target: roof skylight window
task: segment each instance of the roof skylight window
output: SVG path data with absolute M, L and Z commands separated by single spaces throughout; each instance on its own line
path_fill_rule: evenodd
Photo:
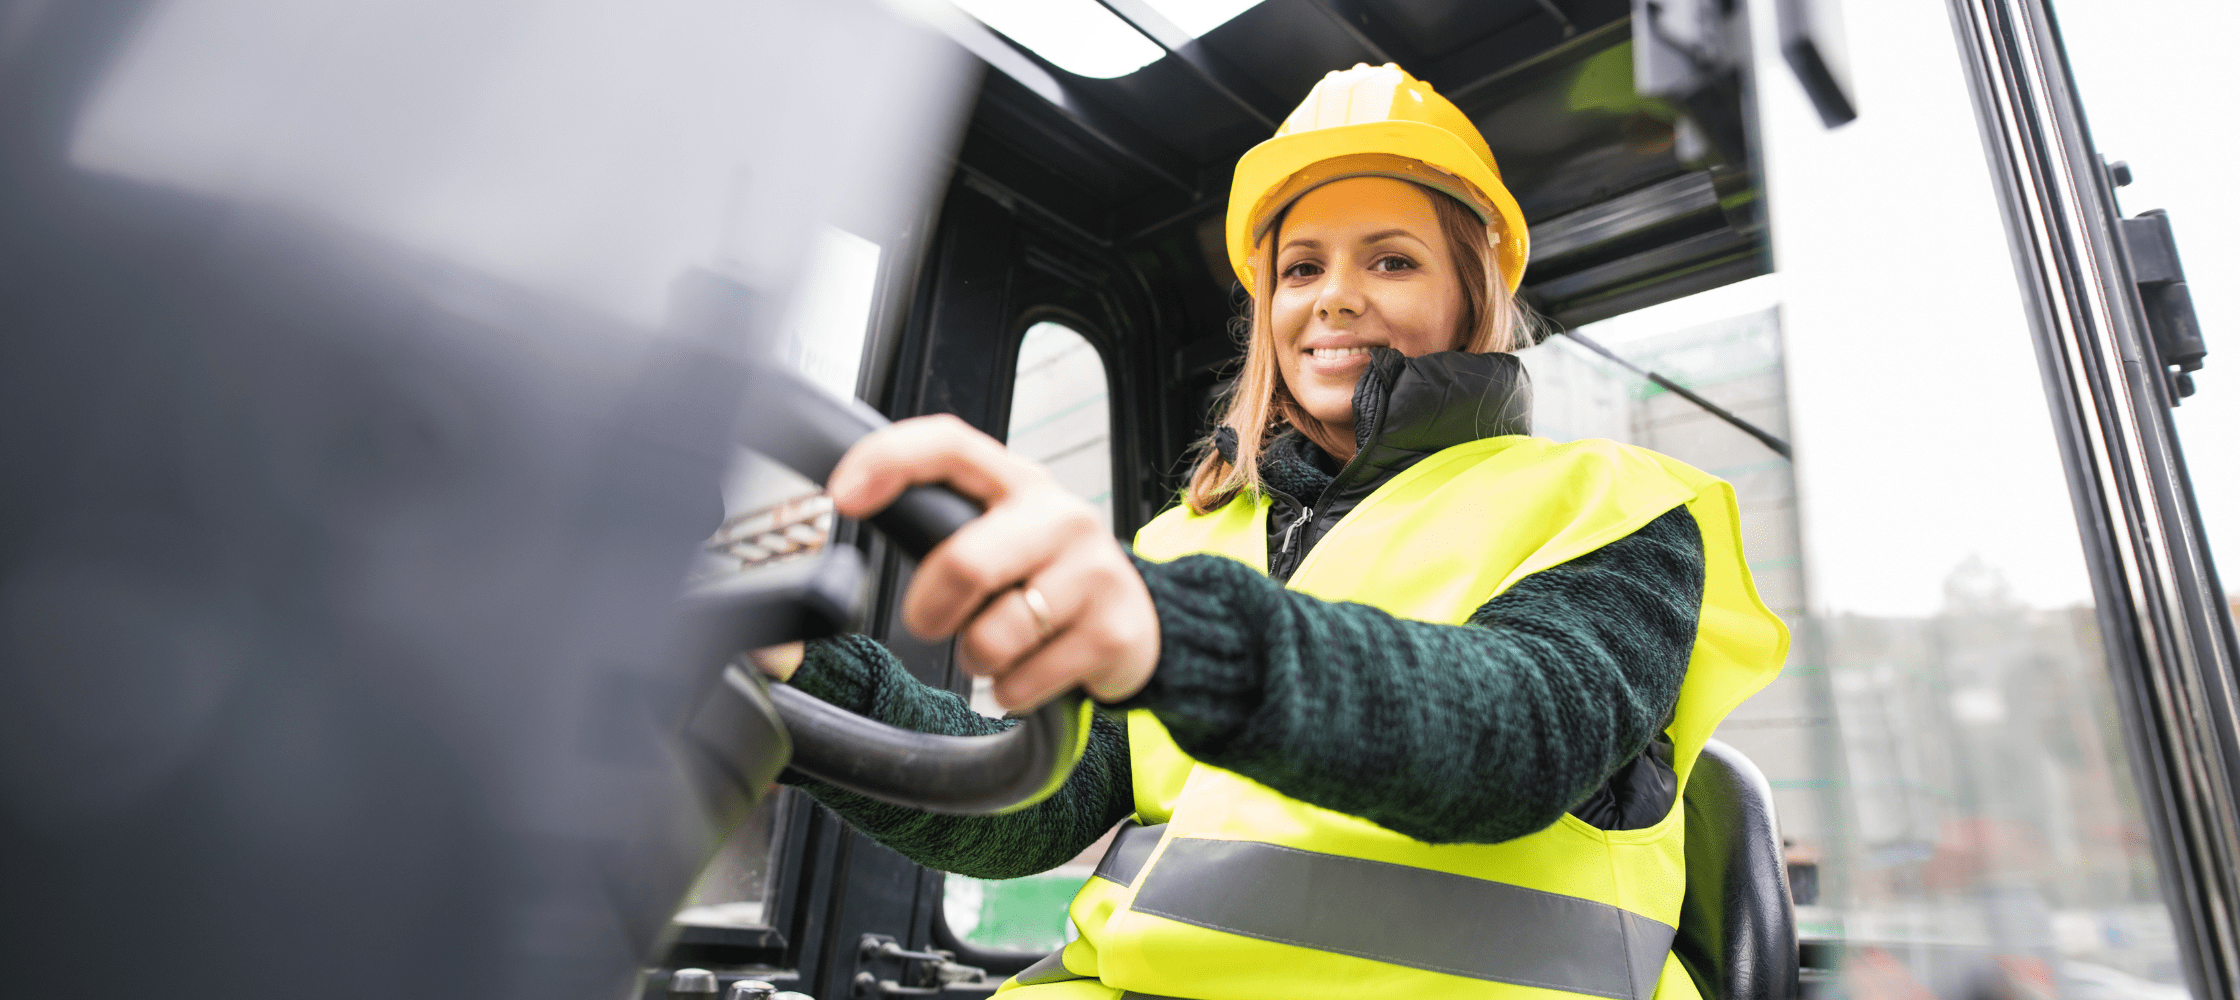
M 1112 78 L 1127 75 L 1165 55 L 1163 48 L 1094 0 L 954 0 L 956 5 L 987 25 L 1062 69 L 1083 77 Z

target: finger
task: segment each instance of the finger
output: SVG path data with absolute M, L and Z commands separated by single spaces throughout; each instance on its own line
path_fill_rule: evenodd
M 998 594 L 958 632 L 958 649 L 964 669 L 975 676 L 995 676 L 1007 671 L 1056 633 L 1060 602 L 1051 596 L 1052 581 L 1045 575 Z M 1050 610 L 1050 622 L 1046 625 L 1037 620 L 1034 609 L 1026 596 L 1025 587 L 1034 587 Z
M 1142 590 L 1140 579 L 1116 547 L 1100 531 L 1092 537 L 1078 538 L 1028 579 L 997 594 L 958 630 L 958 650 L 965 657 L 967 669 L 977 676 L 997 676 L 1010 670 L 1064 629 L 1098 610 L 1098 602 L 1109 597 L 1123 597 L 1130 587 Z M 1043 618 L 1026 595 L 1029 587 L 1041 598 Z
M 1066 687 L 1081 686 L 1102 700 L 1121 700 L 1139 691 L 1156 662 L 1158 644 L 1156 616 L 1140 577 L 1114 546 L 1106 550 L 1063 560 L 1034 581 L 1052 607 L 1057 630 L 1020 651 L 1009 668 L 996 673 L 996 692 L 1005 705 L 1036 704 Z
M 1103 529 L 1091 508 L 1055 490 L 1038 490 L 994 507 L 959 530 L 934 550 L 920 565 L 905 594 L 901 610 L 903 624 L 928 642 L 950 635 L 987 605 L 996 595 L 1037 574 L 1066 547 L 1086 538 L 1102 539 Z
M 1007 712 L 1020 713 L 1031 711 L 1067 690 L 1078 687 L 1081 673 L 1096 665 L 1078 642 L 1059 642 L 1059 637 L 1054 637 L 1051 643 L 1042 647 L 1016 668 L 994 679 L 992 689 L 993 697 Z
M 804 660 L 806 644 L 796 641 L 750 651 L 748 657 L 755 667 L 767 676 L 781 682 L 789 681 Z
M 1080 687 L 1100 700 L 1119 700 L 1134 694 L 1143 684 L 1135 679 L 1139 659 L 1147 652 L 1155 658 L 1155 639 L 1132 628 L 1121 616 L 1087 615 L 1067 626 L 1009 671 L 994 679 L 993 693 L 998 703 L 1010 711 L 1025 711 L 1042 704 L 1069 688 Z M 1147 679 L 1149 671 L 1139 671 Z
M 986 506 L 999 502 L 1019 484 L 1031 480 L 1034 467 L 1007 452 L 999 442 L 953 416 L 942 414 L 903 420 L 865 436 L 847 450 L 827 480 L 827 491 L 841 516 L 862 519 L 886 508 L 908 486 L 941 482 Z

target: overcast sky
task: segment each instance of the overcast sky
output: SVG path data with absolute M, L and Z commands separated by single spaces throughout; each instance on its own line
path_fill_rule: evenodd
M 2210 0 L 2099 0 L 2061 4 L 2057 8 L 2096 144 L 2106 156 L 2131 163 L 2136 181 L 2118 194 L 2127 215 L 2157 207 L 2169 210 L 2211 359 L 2196 379 L 2201 391 L 2177 410 L 2177 421 L 2215 555 L 2221 556 L 2228 597 L 2240 576 L 2240 420 L 2240 246 L 2240 196 L 2235 174 L 2240 120 L 2229 97 L 2234 39 L 2240 36 L 2240 4 Z

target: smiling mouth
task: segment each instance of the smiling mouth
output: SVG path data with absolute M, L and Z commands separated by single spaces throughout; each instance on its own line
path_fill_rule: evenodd
M 1308 353 L 1319 359 L 1334 360 L 1357 356 L 1364 356 L 1370 354 L 1371 348 L 1367 346 L 1355 346 L 1351 347 L 1327 348 L 1318 348 L 1308 349 Z

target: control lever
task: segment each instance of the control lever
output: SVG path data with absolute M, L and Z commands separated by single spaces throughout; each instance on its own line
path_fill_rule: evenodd
M 984 982 L 988 975 L 983 968 L 956 963 L 954 953 L 939 950 L 919 951 L 906 949 L 890 936 L 866 933 L 859 939 L 858 966 L 881 962 L 902 963 L 919 963 L 922 967 L 917 976 L 906 976 L 929 984 L 915 986 L 905 985 L 893 978 L 883 978 L 869 970 L 860 970 L 852 980 L 853 993 L 859 997 L 935 996 L 943 994 L 949 985 Z
M 1060 787 L 1085 749 L 1092 706 L 1079 691 L 1069 691 L 1027 714 L 1016 727 L 985 737 L 952 737 L 903 730 L 842 710 L 785 685 L 764 683 L 757 674 L 751 687 L 773 707 L 792 743 L 792 767 L 803 774 L 881 801 L 942 813 L 993 814 L 1030 807 Z M 788 369 L 758 365 L 748 370 L 748 407 L 736 434 L 740 443 L 821 485 L 850 446 L 889 421 L 858 401 L 840 399 Z M 734 651 L 839 631 L 814 631 L 830 623 L 843 605 L 832 595 L 856 592 L 852 580 L 844 590 L 837 585 L 846 572 L 837 562 L 807 572 L 811 587 L 800 582 L 752 593 L 743 582 L 688 595 L 689 599 L 724 616 Z M 913 486 L 868 522 L 904 552 L 920 559 L 981 511 L 972 501 L 941 485 Z M 755 698 L 741 687 L 749 678 L 733 670 L 714 697 Z

